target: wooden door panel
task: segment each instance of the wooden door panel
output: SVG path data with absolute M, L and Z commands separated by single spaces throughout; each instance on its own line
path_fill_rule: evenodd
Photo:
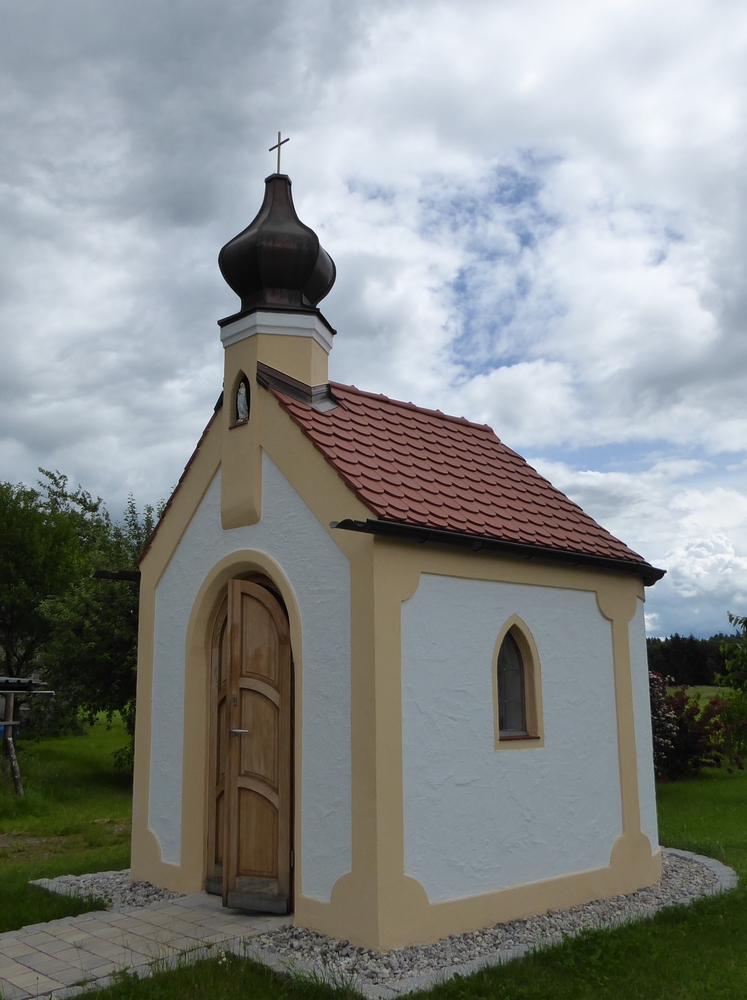
M 280 660 L 279 655 L 279 639 L 277 623 L 270 609 L 258 601 L 253 595 L 244 593 L 241 600 L 242 636 L 240 677 L 254 676 L 264 678 L 274 686 L 278 687 Z
M 224 626 L 215 628 L 213 662 L 214 776 L 214 861 L 205 886 L 214 892 L 220 882 L 224 905 L 280 913 L 289 911 L 291 892 L 291 664 L 288 622 L 282 607 L 271 592 L 249 581 L 229 581 Z
M 239 854 L 238 875 L 278 879 L 278 853 L 277 849 L 278 817 L 277 811 L 266 797 L 249 788 L 240 788 L 239 793 L 239 815 L 238 830 Z
M 209 773 L 211 777 L 207 855 L 208 865 L 206 884 L 208 891 L 221 892 L 223 855 L 225 836 L 225 773 L 228 749 L 228 725 L 226 695 L 230 653 L 227 614 L 227 600 L 223 600 L 214 624 L 211 645 L 211 685 L 210 689 L 211 741 Z
M 224 687 L 228 679 L 230 655 L 230 647 L 228 639 L 227 618 L 227 608 L 222 617 L 219 640 L 218 659 L 218 670 L 217 685 L 219 689 Z
M 279 795 L 263 782 L 255 778 L 249 777 L 244 777 L 239 780 L 239 787 L 242 788 L 250 789 L 267 800 L 277 812 L 281 807 L 281 801 Z
M 279 711 L 277 705 L 259 692 L 245 688 L 241 693 L 242 708 L 241 717 L 241 728 L 248 730 L 248 735 L 240 741 L 240 754 L 239 777 L 256 777 L 267 783 L 274 790 L 278 790 L 279 778 L 278 758 L 279 754 Z
M 216 730 L 216 735 L 217 751 L 215 759 L 215 781 L 216 787 L 223 784 L 225 776 L 225 770 L 227 759 L 228 741 L 229 737 L 228 730 L 227 707 L 225 694 L 220 699 L 217 707 Z
M 259 693 L 279 707 L 280 705 L 280 693 L 276 687 L 259 678 L 253 676 L 251 677 L 241 677 L 239 680 L 239 687 L 243 690 L 251 690 Z
M 225 798 L 224 793 L 221 789 L 215 801 L 215 826 L 214 849 L 214 865 L 218 866 L 222 866 L 223 860 L 224 827 L 224 814 Z

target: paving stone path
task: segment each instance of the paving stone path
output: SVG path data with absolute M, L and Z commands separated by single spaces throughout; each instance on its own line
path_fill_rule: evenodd
M 50 997 L 56 1000 L 75 995 L 94 986 L 107 986 L 117 972 L 127 969 L 142 975 L 150 974 L 154 964 L 171 965 L 185 952 L 196 957 L 222 950 L 242 951 L 246 939 L 291 923 L 292 917 L 253 916 L 223 909 L 220 898 L 201 892 L 122 913 L 99 911 L 30 926 L 0 934 L 0 993 L 5 1000 L 25 1000 L 32 997 Z

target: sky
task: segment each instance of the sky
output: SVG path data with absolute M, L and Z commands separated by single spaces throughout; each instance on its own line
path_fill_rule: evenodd
M 650 635 L 729 632 L 728 612 L 747 615 L 747 180 L 746 159 L 747 7 L 739 0 L 277 0 L 1 0 L 0 16 L 0 480 L 35 484 L 39 467 L 60 470 L 120 513 L 130 492 L 140 505 L 169 496 L 221 391 L 222 353 L 216 322 L 239 306 L 217 269 L 218 249 L 250 222 L 259 207 L 278 129 L 292 138 L 282 152 L 300 217 L 316 231 L 337 265 L 338 282 L 320 308 L 338 333 L 330 361 L 331 378 L 490 424 L 498 435 L 600 522 L 668 575 L 646 594 Z

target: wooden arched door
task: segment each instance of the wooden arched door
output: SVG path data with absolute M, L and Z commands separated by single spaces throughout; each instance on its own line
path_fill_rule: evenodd
M 291 909 L 292 734 L 291 725 L 292 678 L 288 620 L 277 598 L 267 589 L 249 581 L 233 580 L 228 583 L 228 594 L 214 627 L 212 647 L 212 701 L 211 821 L 209 829 L 209 869 L 206 889 L 222 894 L 224 906 L 283 914 Z

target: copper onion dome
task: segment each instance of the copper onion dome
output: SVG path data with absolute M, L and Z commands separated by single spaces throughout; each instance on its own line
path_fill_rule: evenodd
M 293 204 L 290 178 L 284 174 L 275 173 L 267 177 L 263 203 L 256 217 L 246 229 L 226 244 L 220 252 L 218 261 L 222 276 L 241 299 L 241 312 L 247 312 L 260 307 L 279 309 L 283 308 L 313 310 L 332 288 L 336 275 L 335 263 L 322 247 L 316 234 L 299 220 Z

